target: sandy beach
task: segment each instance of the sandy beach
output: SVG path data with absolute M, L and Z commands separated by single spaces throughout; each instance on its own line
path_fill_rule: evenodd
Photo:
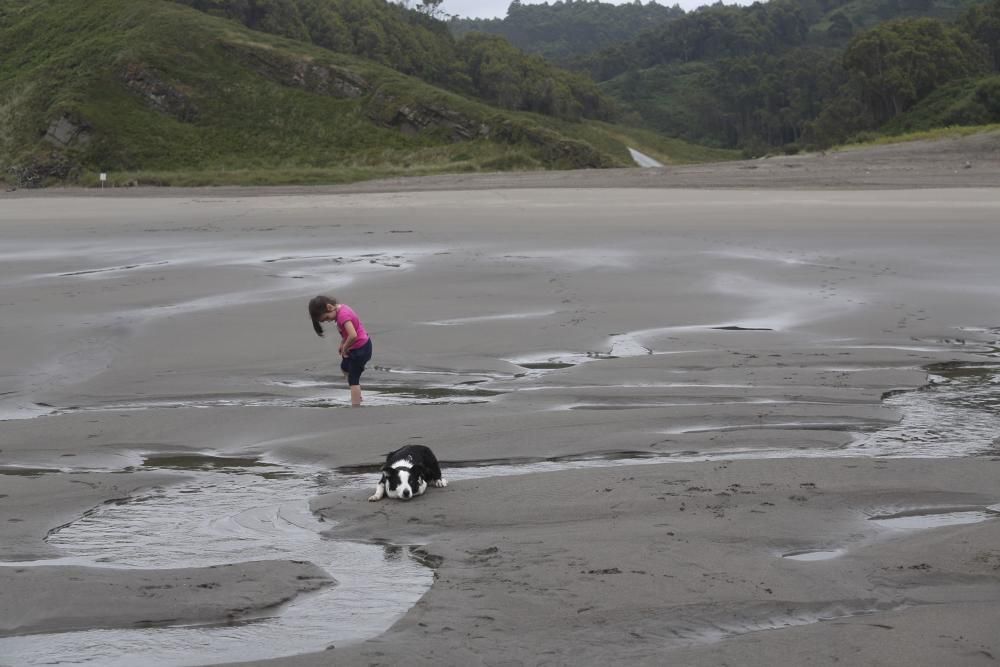
M 850 167 L 824 167 L 830 156 L 683 169 L 467 177 L 312 189 L 6 193 L 0 204 L 0 666 L 57 664 L 84 659 L 99 665 L 441 665 L 987 665 L 1000 658 L 1000 420 L 997 298 L 1000 293 L 1000 165 L 993 136 L 979 150 L 923 163 L 904 150 L 854 157 Z M 357 309 L 374 340 L 374 358 L 363 378 L 365 406 L 354 410 L 336 364 L 336 340 L 314 336 L 305 308 L 309 296 L 330 293 Z M 428 444 L 442 461 L 449 485 L 409 502 L 366 503 L 385 453 L 404 444 Z M 858 164 L 879 176 L 865 185 Z

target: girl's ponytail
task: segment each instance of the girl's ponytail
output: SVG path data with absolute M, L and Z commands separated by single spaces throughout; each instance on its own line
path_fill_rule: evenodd
M 327 305 L 337 306 L 338 302 L 334 298 L 326 296 L 320 295 L 310 299 L 308 307 L 314 330 L 318 336 L 323 337 L 324 332 L 319 318 L 327 312 Z

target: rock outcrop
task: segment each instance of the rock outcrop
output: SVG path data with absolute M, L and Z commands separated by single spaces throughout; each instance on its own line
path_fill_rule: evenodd
M 43 138 L 46 141 L 60 148 L 66 148 L 76 146 L 83 146 L 90 142 L 92 126 L 84 120 L 73 119 L 70 115 L 66 114 L 51 122 Z
M 340 67 L 316 62 L 306 58 L 296 59 L 262 48 L 230 43 L 225 46 L 235 57 L 265 78 L 281 85 L 301 89 L 311 93 L 339 98 L 352 99 L 361 97 L 369 92 L 371 86 L 363 77 Z
M 52 182 L 64 182 L 75 177 L 79 171 L 79 165 L 61 151 L 54 150 L 46 154 L 34 156 L 22 164 L 11 166 L 8 170 L 11 182 L 19 187 L 30 188 L 44 187 Z
M 429 130 L 436 130 L 445 133 L 455 142 L 489 137 L 491 127 L 475 119 L 441 105 L 412 101 L 402 101 L 395 95 L 380 90 L 375 92 L 366 104 L 366 114 L 373 122 L 388 127 L 397 127 L 405 134 L 413 136 Z
M 176 118 L 184 122 L 194 122 L 198 116 L 198 110 L 187 94 L 180 86 L 172 85 L 166 82 L 159 73 L 138 63 L 130 63 L 121 70 L 120 77 L 128 88 L 141 96 L 148 107 L 154 110 Z
M 570 169 L 587 168 L 609 168 L 623 166 L 611 157 L 599 151 L 588 143 L 568 138 L 545 128 L 523 124 L 518 124 L 508 119 L 498 124 L 492 135 L 493 139 L 510 143 L 528 143 L 538 148 L 544 161 L 558 168 Z

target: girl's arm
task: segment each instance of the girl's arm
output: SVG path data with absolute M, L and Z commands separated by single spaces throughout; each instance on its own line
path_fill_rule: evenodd
M 344 324 L 344 329 L 346 336 L 342 342 L 340 348 L 340 354 L 344 357 L 348 356 L 350 348 L 357 339 L 357 332 L 352 322 L 349 321 Z

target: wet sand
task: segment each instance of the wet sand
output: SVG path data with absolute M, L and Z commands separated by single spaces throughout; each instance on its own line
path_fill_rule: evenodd
M 175 625 L 182 619 L 184 623 L 235 622 L 272 610 L 301 593 L 313 591 L 333 582 L 324 571 L 310 562 L 266 561 L 177 570 L 127 570 L 70 566 L 6 567 L 0 570 L 6 595 L 16 600 L 16 605 L 5 605 L 0 620 L 0 632 L 5 635 L 22 635 L 111 627 L 151 627 Z M 76 601 L 90 600 L 89 604 L 64 604 L 65 599 Z
M 0 519 L 2 636 L 48 627 L 137 627 L 149 620 L 203 623 L 233 608 L 261 609 L 313 587 L 291 575 L 290 557 L 256 558 L 251 582 L 238 564 L 211 572 L 216 597 L 203 609 L 204 589 L 177 586 L 145 607 L 129 607 L 129 591 L 207 575 L 204 567 L 40 566 L 39 559 L 80 557 L 45 537 L 107 501 L 190 479 L 183 466 L 152 465 L 149 455 L 210 453 L 363 474 L 401 443 L 433 446 L 453 483 L 412 502 L 366 503 L 370 479 L 331 483 L 302 499 L 324 520 L 326 539 L 415 546 L 435 578 L 420 600 L 373 635 L 257 664 L 705 664 L 989 664 L 999 652 L 1000 536 L 997 450 L 987 439 L 949 437 L 949 430 L 900 420 L 904 408 L 882 396 L 926 384 L 929 363 L 996 364 L 1000 199 L 991 188 L 880 190 L 717 190 L 533 187 L 522 189 L 324 194 L 184 195 L 164 197 L 8 196 L 1 199 L 0 348 Z M 333 358 L 336 342 L 314 336 L 304 310 L 308 296 L 330 291 L 357 309 L 376 342 L 373 365 L 364 376 L 366 407 L 352 410 Z M 31 591 L 61 590 L 59 603 L 25 614 L 12 584 L 29 569 Z M 913 516 L 945 517 L 942 525 L 891 522 Z M 613 467 L 584 467 L 587 459 L 626 459 Z M 89 614 L 103 604 L 123 613 Z

